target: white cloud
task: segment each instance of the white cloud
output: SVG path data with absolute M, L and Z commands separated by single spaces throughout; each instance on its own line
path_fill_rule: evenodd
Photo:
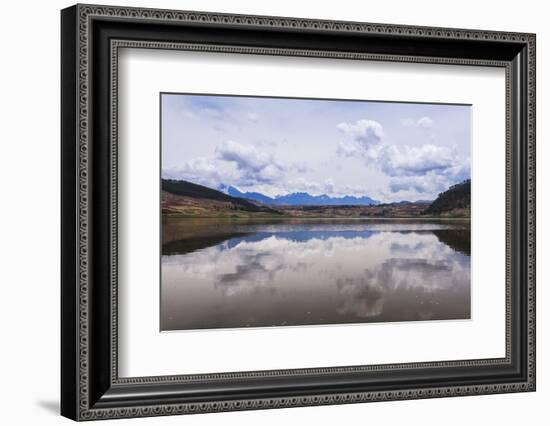
M 346 135 L 350 136 L 352 139 L 360 144 L 364 147 L 368 147 L 380 143 L 384 136 L 382 125 L 374 120 L 368 120 L 364 119 L 358 121 L 354 124 L 343 122 L 337 125 L 336 128 Z
M 344 158 L 349 157 L 353 157 L 357 155 L 360 155 L 362 152 L 361 148 L 354 142 L 344 141 L 340 141 L 337 148 L 337 155 Z
M 390 182 L 390 188 L 391 192 L 407 191 L 412 190 L 418 193 L 431 194 L 435 194 L 447 189 L 448 185 L 446 177 L 432 171 L 424 175 L 410 176 L 400 176 L 392 178 Z
M 370 120 L 361 120 L 353 124 L 341 123 L 336 127 L 345 134 L 350 136 L 351 140 L 341 141 L 338 146 L 337 153 L 345 157 L 359 155 L 368 163 L 375 165 L 390 176 L 415 175 L 422 175 L 434 170 L 443 170 L 457 165 L 457 153 L 449 147 L 430 144 L 410 147 L 406 145 L 400 146 L 387 144 L 383 141 L 384 135 L 383 129 L 380 123 Z
M 260 183 L 272 183 L 282 177 L 283 173 L 286 169 L 283 164 L 275 160 L 274 156 L 251 145 L 244 145 L 230 140 L 215 148 L 217 159 L 224 161 L 233 163 L 241 173 L 240 184 L 244 186 Z
M 355 157 L 356 155 L 360 155 L 363 151 L 360 146 L 353 141 L 352 142 L 346 141 L 340 141 L 336 150 L 336 154 L 341 157 Z
M 183 179 L 202 185 L 215 188 L 221 183 L 222 179 L 218 169 L 212 160 L 204 157 L 198 157 L 183 164 L 183 166 L 177 169 L 163 170 L 163 178 L 170 179 Z
M 430 129 L 432 128 L 434 123 L 432 119 L 426 116 L 422 117 L 416 122 L 416 127 L 422 128 L 425 129 Z
M 441 146 L 430 143 L 418 146 L 387 144 L 384 139 L 384 131 L 380 123 L 370 120 L 361 120 L 354 123 L 341 123 L 336 127 L 349 138 L 338 143 L 337 154 L 342 157 L 359 157 L 367 164 L 377 168 L 390 178 L 389 187 L 392 193 L 403 191 L 414 191 L 425 194 L 436 194 L 452 184 L 469 177 L 469 159 L 461 160 L 456 150 L 446 146 Z M 407 123 L 426 129 L 430 129 L 434 122 L 428 117 L 423 117 L 415 121 L 409 118 Z
M 324 185 L 325 193 L 330 194 L 334 194 L 335 192 L 335 184 L 333 180 L 331 179 L 326 179 L 324 183 Z
M 400 148 L 394 145 L 390 145 L 385 148 L 381 157 L 382 161 L 382 169 L 391 176 L 414 175 L 423 175 L 429 172 L 437 170 L 444 170 L 454 166 L 457 161 L 457 156 L 455 152 L 449 148 L 444 146 L 438 146 L 431 144 L 427 144 L 419 147 L 414 147 L 404 146 Z
M 406 127 L 415 127 L 425 129 L 432 129 L 434 124 L 434 122 L 431 118 L 427 116 L 422 117 L 418 119 L 408 118 L 401 120 L 402 125 Z
M 384 137 L 384 132 L 381 124 L 373 120 L 360 120 L 353 124 L 343 122 L 337 125 L 337 129 L 345 135 L 349 137 L 349 140 L 341 141 L 338 146 L 337 155 L 344 157 L 351 157 L 359 155 L 371 160 L 376 161 L 379 157 L 382 146 L 381 144 Z

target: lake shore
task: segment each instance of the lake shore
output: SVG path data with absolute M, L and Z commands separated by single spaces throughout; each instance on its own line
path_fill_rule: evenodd
M 162 219 L 207 219 L 230 220 L 277 220 L 281 221 L 292 220 L 357 220 L 373 221 L 382 220 L 418 220 L 422 221 L 455 220 L 462 220 L 471 221 L 471 216 L 390 216 L 392 217 L 384 216 L 301 216 L 279 215 L 261 215 L 257 214 L 249 215 L 192 215 L 181 213 L 169 213 L 171 214 L 162 213 Z

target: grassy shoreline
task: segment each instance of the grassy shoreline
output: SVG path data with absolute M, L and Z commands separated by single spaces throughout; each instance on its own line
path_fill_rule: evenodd
M 181 214 L 162 214 L 162 219 L 168 219 L 172 218 L 177 219 L 216 219 L 239 220 L 286 220 L 360 220 L 364 221 L 375 220 L 417 220 L 421 221 L 454 220 L 470 221 L 472 217 L 444 216 L 403 216 L 387 217 L 381 216 L 377 217 L 373 216 L 364 217 L 352 216 L 291 216 L 287 215 L 283 216 L 279 215 L 262 216 L 256 215 L 252 216 L 229 216 L 225 215 L 213 216 L 196 216 Z

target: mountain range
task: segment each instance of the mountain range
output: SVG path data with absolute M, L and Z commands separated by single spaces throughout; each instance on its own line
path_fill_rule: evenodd
M 233 186 L 221 185 L 217 190 L 233 197 L 242 198 L 259 202 L 263 204 L 277 206 L 342 206 L 346 205 L 367 206 L 380 204 L 379 202 L 367 196 L 359 197 L 352 196 L 332 197 L 325 194 L 315 196 L 305 192 L 298 192 L 272 197 L 256 192 L 242 192 Z
M 162 179 L 162 214 L 186 217 L 233 218 L 361 218 L 392 218 L 435 217 L 449 217 L 466 218 L 470 216 L 470 180 L 452 186 L 446 191 L 442 192 L 434 202 L 419 200 L 415 202 L 405 201 L 389 203 L 380 203 L 368 197 L 332 197 L 325 195 L 316 196 L 306 193 L 296 193 L 275 197 L 269 197 L 260 193 L 242 192 L 233 187 L 222 187 L 223 191 L 181 180 L 170 180 Z

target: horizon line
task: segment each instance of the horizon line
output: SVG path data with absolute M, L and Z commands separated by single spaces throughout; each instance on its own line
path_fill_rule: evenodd
M 301 191 L 293 192 L 289 192 L 285 194 L 278 194 L 274 196 L 269 196 L 257 191 L 248 191 L 244 192 L 234 185 L 221 184 L 228 188 L 233 188 L 243 195 L 251 194 L 253 193 L 274 200 L 285 197 L 290 195 L 301 194 L 307 195 L 311 197 L 328 197 L 333 199 L 350 198 L 368 198 L 376 204 L 395 204 L 404 202 L 417 203 L 421 201 L 429 202 L 433 202 L 437 197 L 433 199 L 427 199 L 419 198 L 415 200 L 410 200 L 404 199 L 397 201 L 383 201 L 377 200 L 368 195 L 363 195 L 359 196 L 355 195 L 334 195 L 334 196 L 323 193 L 318 195 L 314 195 L 308 192 Z M 200 186 L 229 195 L 219 188 L 221 185 L 217 187 L 212 187 L 187 180 L 179 178 L 165 178 L 161 176 L 160 183 L 165 180 L 168 181 L 185 182 Z M 471 181 L 471 178 L 468 178 L 449 186 L 446 190 L 441 191 L 438 195 L 458 185 Z M 242 197 L 234 197 L 237 198 L 244 198 Z

